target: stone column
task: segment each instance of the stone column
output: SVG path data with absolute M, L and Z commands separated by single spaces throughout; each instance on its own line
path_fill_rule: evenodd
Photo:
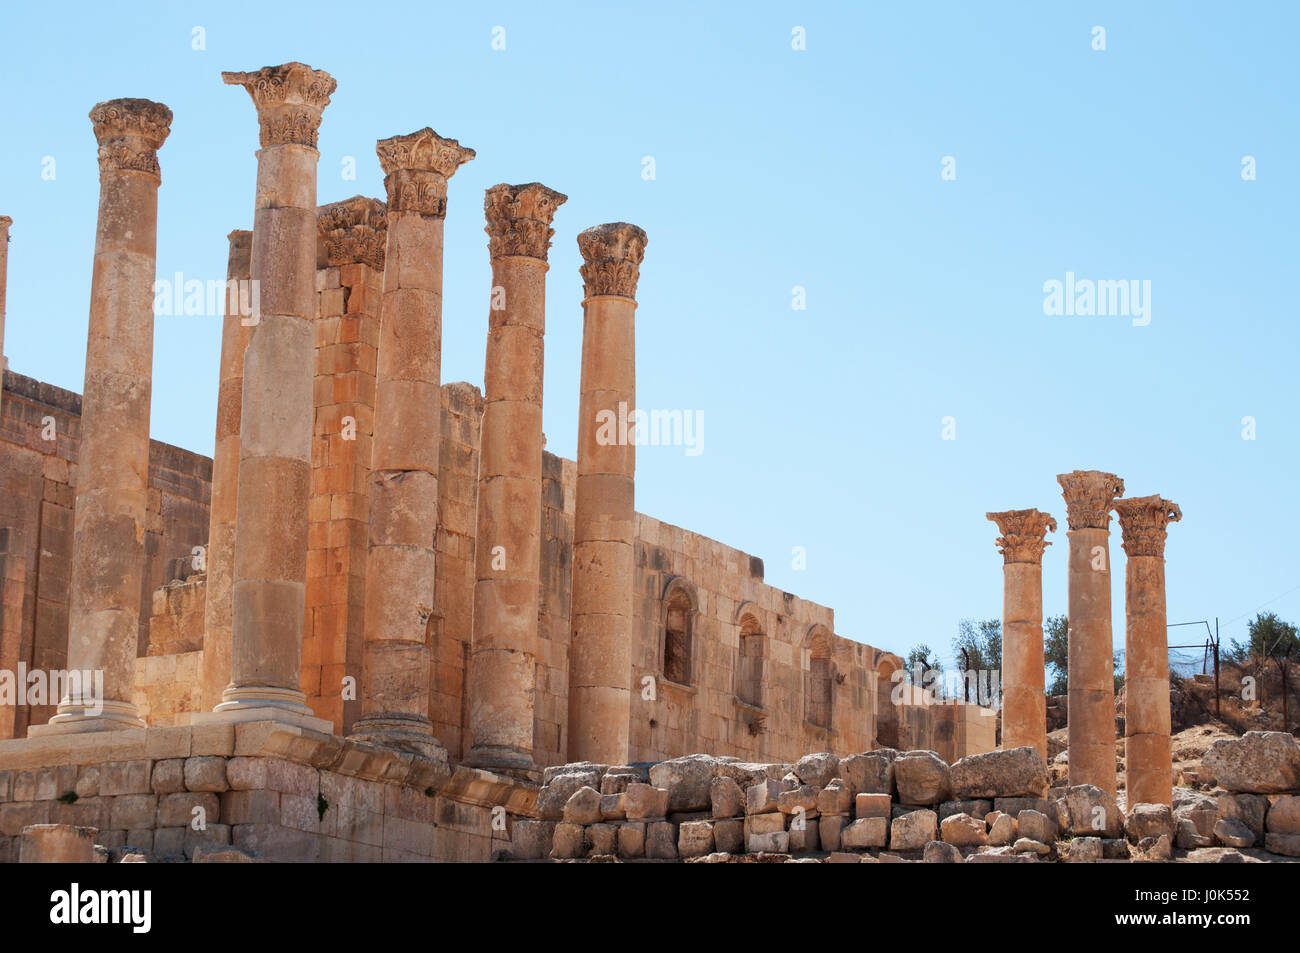
M 305 596 L 310 450 L 313 410 L 315 286 L 317 239 L 316 204 L 317 134 L 323 110 L 337 85 L 329 74 L 296 62 L 247 73 L 222 73 L 225 83 L 246 87 L 257 109 L 260 139 L 250 271 L 261 301 L 244 355 L 232 608 L 231 680 L 216 711 L 227 719 L 279 718 L 329 730 L 328 723 L 312 717 L 299 683 Z
M 1048 759 L 1046 733 L 1044 649 L 1042 627 L 1042 579 L 1041 560 L 1045 547 L 1051 544 L 1045 540 L 1045 532 L 1057 530 L 1055 518 L 1034 508 L 985 514 L 988 519 L 994 521 L 1003 535 L 997 539 L 997 546 L 1004 556 L 1004 582 L 1002 636 L 1002 745 L 1005 749 L 1028 746 L 1036 748 L 1046 764 Z
M 427 625 L 434 610 L 435 544 L 438 521 L 438 479 L 441 408 L 440 380 L 444 219 L 446 214 L 448 179 L 476 153 L 427 129 L 376 143 L 388 197 L 388 225 L 377 371 L 375 419 L 369 480 L 369 537 L 364 618 L 365 634 L 361 713 L 352 735 L 436 747 L 430 719 L 430 660 Z
M 210 711 L 218 704 L 231 676 L 231 589 L 233 580 L 237 490 L 239 470 L 243 361 L 253 318 L 250 262 L 252 231 L 236 230 L 229 233 L 226 303 L 222 334 L 208 543 L 206 557 L 205 626 L 203 663 L 201 679 L 201 711 Z
M 7 257 L 9 238 L 9 229 L 12 224 L 12 219 L 8 216 L 0 215 L 0 413 L 3 407 L 3 373 L 7 365 L 7 360 L 4 355 L 5 309 L 7 280 Z
M 647 240 L 644 230 L 624 222 L 591 227 L 578 236 L 585 285 L 573 557 L 568 751 L 570 761 L 587 760 L 610 764 L 625 764 L 629 756 L 631 651 L 634 627 L 635 433 L 630 423 L 635 409 L 634 315 L 636 286 Z
M 485 386 L 477 512 L 476 576 L 469 694 L 472 765 L 535 773 L 534 734 L 539 597 L 543 433 L 542 422 L 546 276 L 553 215 L 567 197 L 538 183 L 523 185 L 498 185 L 486 191 L 485 202 L 493 283 L 485 366 Z
M 68 671 L 103 672 L 103 698 L 97 700 L 93 686 L 70 686 L 45 730 L 49 732 L 85 731 L 144 726 L 132 699 L 138 640 L 144 568 L 154 316 L 153 309 L 156 245 L 157 197 L 161 177 L 156 153 L 169 135 L 172 112 L 162 104 L 140 99 L 119 99 L 96 105 L 89 114 L 99 146 L 100 196 L 91 296 L 74 523 L 67 662 Z
M 1116 795 L 1114 682 L 1109 545 L 1110 510 L 1124 491 L 1123 480 L 1109 472 L 1078 470 L 1058 476 L 1067 508 L 1069 546 L 1068 569 L 1068 673 L 1069 785 L 1091 784 Z
M 1143 803 L 1172 805 L 1171 723 L 1164 555 L 1168 523 L 1182 520 L 1178 505 L 1155 495 L 1116 501 L 1115 507 L 1121 526 L 1126 557 L 1125 724 L 1125 771 L 1128 806 Z

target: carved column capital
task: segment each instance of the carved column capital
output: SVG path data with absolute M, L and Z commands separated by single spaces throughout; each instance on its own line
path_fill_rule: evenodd
M 1118 500 L 1114 505 L 1122 529 L 1123 547 L 1127 556 L 1150 556 L 1163 557 L 1168 523 L 1181 521 L 1182 515 L 1179 505 L 1156 495 Z
M 1057 479 L 1062 488 L 1063 497 L 1067 505 L 1067 522 L 1070 530 L 1092 528 L 1109 530 L 1110 512 L 1116 498 L 1124 494 L 1124 481 L 1114 474 L 1092 470 L 1086 471 L 1076 470 L 1069 473 L 1058 475 Z
M 387 234 L 387 205 L 376 199 L 358 195 L 342 201 L 321 206 L 317 210 L 318 238 L 327 266 L 337 266 L 355 263 L 364 264 L 378 271 L 384 269 Z
M 160 182 L 160 169 L 156 153 L 168 137 L 173 114 L 169 108 L 162 104 L 142 99 L 117 99 L 96 104 L 89 113 L 99 147 L 98 158 L 101 174 L 112 171 L 124 171 L 142 173 Z
M 1045 547 L 1052 544 L 1044 539 L 1048 531 L 1056 532 L 1056 520 L 1048 514 L 1033 508 L 987 513 L 986 518 L 995 522 L 1002 534 L 995 543 L 1004 557 L 1004 563 L 1025 563 L 1040 564 Z
M 611 223 L 586 229 L 576 237 L 585 263 L 579 268 L 584 281 L 584 297 L 612 295 L 635 299 L 640 264 L 643 259 L 648 236 L 640 227 L 626 223 Z
M 293 144 L 306 146 L 315 149 L 322 113 L 337 85 L 333 77 L 323 70 L 316 70 L 298 61 L 278 66 L 266 67 L 253 72 L 223 72 L 222 77 L 225 84 L 243 86 L 252 98 L 258 114 L 261 146 Z
M 490 259 L 512 256 L 532 257 L 545 261 L 554 231 L 550 226 L 556 211 L 568 197 L 537 182 L 523 185 L 500 184 L 486 190 L 484 206 L 487 223 L 485 230 L 489 236 Z
M 380 140 L 376 143 L 376 151 L 384 174 L 389 211 L 411 211 L 444 219 L 446 212 L 447 181 L 461 165 L 476 157 L 475 150 L 460 145 L 457 140 L 441 137 L 430 128 L 426 127 L 413 133 Z

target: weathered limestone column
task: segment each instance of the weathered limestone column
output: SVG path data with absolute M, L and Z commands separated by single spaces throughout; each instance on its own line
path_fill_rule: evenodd
M 1077 470 L 1057 476 L 1067 507 L 1069 547 L 1068 568 L 1068 673 L 1069 785 L 1092 784 L 1115 796 L 1117 786 L 1116 772 L 1113 644 L 1112 640 L 1109 541 L 1110 510 L 1124 491 L 1123 480 L 1109 472 Z
M 5 308 L 7 281 L 7 257 L 9 238 L 9 229 L 12 224 L 12 217 L 0 215 L 0 413 L 3 407 L 2 378 L 7 362 L 4 353 Z
M 216 711 L 234 720 L 279 717 L 330 728 L 311 716 L 299 679 L 305 598 L 310 448 L 313 412 L 316 222 L 317 134 L 322 114 L 337 84 L 329 74 L 296 62 L 247 73 L 222 73 L 226 84 L 246 87 L 258 112 L 260 138 L 250 272 L 259 292 L 260 307 L 245 350 L 242 388 L 232 612 L 231 680 Z
M 1148 803 L 1172 805 L 1171 723 L 1164 554 L 1168 523 L 1182 520 L 1179 506 L 1156 495 L 1118 500 L 1114 505 L 1120 522 L 1127 561 L 1126 572 L 1125 709 L 1125 773 L 1128 804 Z
M 635 432 L 630 425 L 620 433 L 619 420 L 630 421 L 635 408 L 635 292 L 647 239 L 644 230 L 624 222 L 588 228 L 578 236 L 585 285 L 571 611 L 573 633 L 570 658 L 569 759 L 624 764 L 629 756 L 631 653 L 634 623 L 634 504 Z
M 99 146 L 100 198 L 92 281 L 74 525 L 67 662 L 68 671 L 103 672 L 103 699 L 95 698 L 94 685 L 70 686 L 44 732 L 85 731 L 144 726 L 132 699 L 141 605 L 146 517 L 154 316 L 153 312 L 159 167 L 156 153 L 169 135 L 172 113 L 165 105 L 141 99 L 121 99 L 98 104 L 89 112 Z
M 215 709 L 231 676 L 231 592 L 234 568 L 234 550 L 240 445 L 243 362 L 252 322 L 252 302 L 250 262 L 252 231 L 236 230 L 229 233 L 226 305 L 223 321 L 208 543 L 206 559 L 205 629 L 201 691 L 201 712 Z
M 369 485 L 369 537 L 364 618 L 365 637 L 362 688 L 362 714 L 353 727 L 353 735 L 436 746 L 430 718 L 430 660 L 427 629 L 434 605 L 441 400 L 440 392 L 444 218 L 446 214 L 448 179 L 476 153 L 427 129 L 376 143 L 388 197 L 388 224 L 377 372 L 375 417 Z
M 485 388 L 479 475 L 473 645 L 469 691 L 471 737 L 470 764 L 504 770 L 535 771 L 534 736 L 540 564 L 545 281 L 553 215 L 567 197 L 537 183 L 522 185 L 498 185 L 486 191 L 485 202 L 493 287 L 485 365 Z
M 1037 748 L 1046 765 L 1048 759 L 1046 731 L 1044 646 L 1042 628 L 1042 579 L 1041 560 L 1045 547 L 1051 544 L 1045 540 L 1046 532 L 1056 530 L 1056 519 L 1036 509 L 1023 509 L 985 514 L 988 519 L 994 521 L 1003 535 L 997 539 L 997 546 L 1004 556 L 1004 583 L 1002 637 L 1002 747 L 1006 749 L 1030 746 Z

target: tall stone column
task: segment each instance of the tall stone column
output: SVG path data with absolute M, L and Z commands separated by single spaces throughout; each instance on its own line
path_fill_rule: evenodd
M 1093 784 L 1114 796 L 1116 792 L 1114 682 L 1109 543 L 1110 510 L 1124 491 L 1123 480 L 1109 472 L 1075 471 L 1057 476 L 1067 507 L 1069 547 L 1068 568 L 1068 676 L 1069 784 Z
M 12 224 L 12 219 L 8 216 L 0 215 L 0 412 L 3 406 L 3 395 L 2 378 L 7 362 L 4 353 L 5 308 L 7 283 L 7 258 L 9 238 L 9 229 Z
M 634 623 L 635 433 L 629 422 L 635 409 L 635 292 L 647 239 L 644 230 L 624 222 L 588 228 L 578 236 L 585 286 L 573 558 L 568 749 L 570 761 L 587 760 L 610 764 L 624 764 L 629 756 L 631 651 Z
M 353 734 L 390 742 L 436 745 L 430 718 L 430 660 L 427 629 L 434 605 L 441 402 L 440 383 L 444 219 L 446 214 L 448 179 L 476 153 L 427 129 L 376 143 L 388 197 L 388 224 L 377 372 L 375 417 L 369 485 L 369 543 L 366 576 L 362 714 L 353 727 Z
M 144 726 L 132 699 L 141 605 L 146 519 L 154 318 L 153 307 L 156 249 L 157 197 L 161 174 L 156 153 L 169 135 L 172 112 L 162 104 L 140 99 L 120 99 L 98 104 L 89 112 L 99 146 L 100 198 L 93 269 L 74 523 L 67 662 L 68 671 L 103 672 L 103 699 L 95 699 L 94 685 L 69 687 L 45 731 L 87 731 Z
M 478 492 L 475 601 L 469 693 L 471 737 L 470 763 L 505 770 L 535 772 L 534 739 L 540 564 L 545 281 L 553 215 L 567 197 L 537 183 L 497 186 L 487 190 L 485 200 L 493 289 L 485 363 L 485 388 Z
M 229 247 L 225 314 L 223 320 L 208 543 L 206 559 L 205 626 L 203 661 L 201 680 L 201 712 L 214 709 L 231 677 L 231 589 L 233 580 L 237 490 L 239 469 L 243 362 L 253 318 L 250 262 L 252 231 L 234 230 L 228 234 Z
M 1046 732 L 1044 648 L 1042 626 L 1042 579 L 1041 560 L 1045 547 L 1051 544 L 1045 540 L 1046 532 L 1056 530 L 1056 519 L 1036 509 L 1024 509 L 985 514 L 988 519 L 994 521 L 1003 535 L 997 539 L 997 546 L 1004 556 L 1004 581 L 1002 637 L 1002 747 L 1006 749 L 1029 746 L 1036 748 L 1046 764 L 1048 758 Z
M 260 138 L 250 273 L 259 290 L 260 311 L 251 330 L 244 356 L 232 606 L 231 680 L 216 711 L 229 720 L 281 717 L 329 730 L 328 723 L 312 717 L 299 684 L 305 595 L 310 455 L 313 410 L 315 286 L 317 239 L 316 205 L 317 135 L 323 110 L 337 85 L 329 74 L 296 62 L 247 73 L 223 73 L 224 82 L 247 89 L 259 114 Z
M 1148 803 L 1172 805 L 1171 723 L 1164 554 L 1168 523 L 1182 520 L 1179 506 L 1157 495 L 1119 500 L 1115 504 L 1123 535 L 1123 545 L 1126 555 L 1125 725 L 1125 773 L 1128 804 Z

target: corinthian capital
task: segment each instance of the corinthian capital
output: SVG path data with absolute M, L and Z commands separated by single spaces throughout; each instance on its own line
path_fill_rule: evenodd
M 1056 531 L 1057 525 L 1053 517 L 1036 509 L 1016 510 L 986 513 L 986 518 L 995 522 L 1002 534 L 995 543 L 1003 555 L 1005 563 L 1039 563 L 1046 546 L 1051 545 L 1044 537 L 1048 531 Z
M 157 158 L 157 151 L 168 137 L 173 114 L 169 108 L 162 104 L 142 99 L 118 99 L 96 104 L 89 113 L 99 147 L 98 157 L 101 174 L 111 171 L 125 171 L 142 173 L 160 181 L 160 170 Z
M 568 197 L 537 182 L 523 185 L 500 184 L 486 190 L 484 207 L 487 223 L 485 230 L 489 236 L 490 259 L 512 256 L 532 257 L 545 261 L 554 231 L 549 227 L 556 211 Z
M 278 66 L 266 67 L 253 72 L 223 72 L 222 77 L 226 85 L 242 85 L 250 94 L 258 113 L 261 146 L 292 144 L 315 148 L 322 113 L 338 83 L 325 71 L 316 70 L 297 61 Z
M 1096 470 L 1085 471 L 1077 470 L 1057 476 L 1067 507 L 1067 521 L 1070 530 L 1092 528 L 1108 530 L 1111 512 L 1116 498 L 1124 494 L 1124 480 L 1113 474 Z
M 380 272 L 384 267 L 387 233 L 387 205 L 376 199 L 357 195 L 345 200 L 319 207 L 317 213 L 319 244 L 329 267 L 355 263 L 364 264 Z
M 1117 500 L 1114 505 L 1121 525 L 1124 551 L 1129 556 L 1163 556 L 1168 524 L 1182 519 L 1182 513 L 1178 505 L 1157 495 L 1142 497 Z
M 643 259 L 648 236 L 640 227 L 625 223 L 611 223 L 586 229 L 578 235 L 577 239 L 584 262 L 580 269 L 584 282 L 584 296 L 589 297 L 604 295 L 615 295 L 634 299 L 639 275 L 639 266 Z
M 385 178 L 389 211 L 411 211 L 442 218 L 446 213 L 447 181 L 461 165 L 476 157 L 475 151 L 459 144 L 457 140 L 441 137 L 430 128 L 377 141 L 376 150 Z

